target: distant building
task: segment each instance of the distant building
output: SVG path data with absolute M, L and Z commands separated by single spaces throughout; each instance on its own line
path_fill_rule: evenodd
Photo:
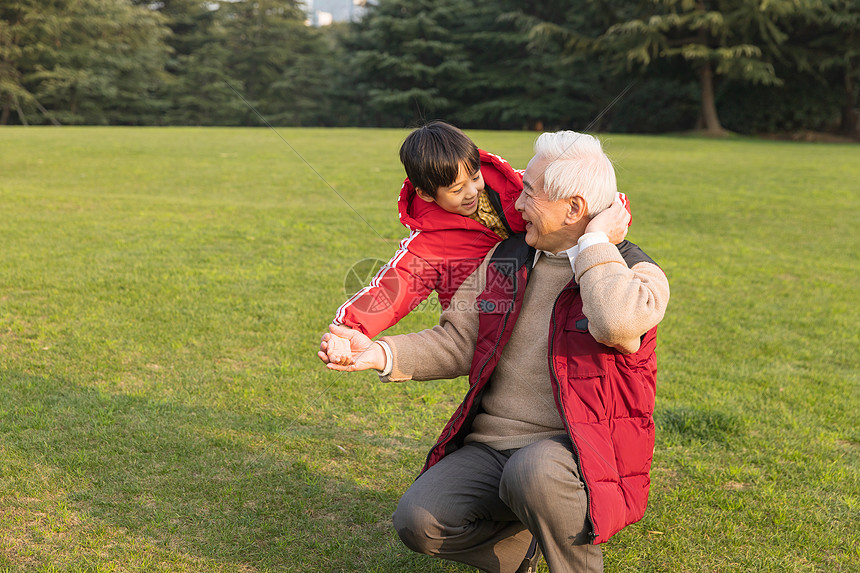
M 330 25 L 335 22 L 342 22 L 355 21 L 361 18 L 366 10 L 367 5 L 374 2 L 371 0 L 305 0 L 308 17 L 306 23 L 311 26 L 317 27 Z

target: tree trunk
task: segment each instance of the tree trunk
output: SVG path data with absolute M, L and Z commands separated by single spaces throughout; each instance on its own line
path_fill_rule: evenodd
M 9 120 L 11 115 L 11 107 L 10 96 L 7 96 L 2 99 L 2 111 L 0 111 L 0 125 L 8 125 Z
M 19 101 L 17 97 L 13 97 L 15 105 L 19 118 L 23 126 L 29 126 L 28 122 Z
M 35 104 L 45 117 L 49 119 L 53 126 L 59 127 L 61 126 L 60 122 L 54 118 L 48 110 L 34 97 L 33 100 Z
M 717 112 L 715 103 L 713 73 L 710 62 L 706 62 L 699 70 L 701 91 L 701 100 L 700 125 L 706 132 L 717 135 L 721 135 L 726 133 L 725 129 L 721 126 Z
M 852 76 L 853 68 L 850 59 L 845 71 L 844 81 L 845 93 L 845 99 L 843 103 L 840 132 L 848 136 L 857 137 L 860 133 L 858 133 L 860 127 L 857 115 L 854 109 L 855 92 Z

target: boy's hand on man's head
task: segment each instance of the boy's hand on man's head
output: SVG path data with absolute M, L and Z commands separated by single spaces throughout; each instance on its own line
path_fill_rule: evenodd
M 348 372 L 372 369 L 383 370 L 386 365 L 386 355 L 381 346 L 359 331 L 333 324 L 329 326 L 330 332 L 323 335 L 318 356 L 326 364 L 329 369 Z
M 628 224 L 631 218 L 630 214 L 622 204 L 616 201 L 609 207 L 595 216 L 588 224 L 584 233 L 595 232 L 602 232 L 606 234 L 610 242 L 614 244 L 621 243 L 626 236 L 628 229 Z

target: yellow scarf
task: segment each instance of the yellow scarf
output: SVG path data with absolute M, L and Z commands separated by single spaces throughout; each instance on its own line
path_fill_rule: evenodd
M 494 208 L 488 197 L 486 192 L 482 192 L 478 199 L 478 207 L 475 213 L 468 217 L 479 222 L 500 236 L 502 240 L 509 238 L 509 233 L 502 220 Z

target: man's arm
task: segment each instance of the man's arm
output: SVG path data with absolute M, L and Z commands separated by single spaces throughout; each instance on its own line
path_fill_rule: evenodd
M 656 265 L 650 262 L 640 262 L 629 268 L 615 245 L 608 243 L 599 243 L 591 246 L 580 252 L 575 262 L 575 272 L 583 303 L 583 311 L 587 318 L 589 331 L 598 342 L 615 348 L 624 353 L 636 352 L 639 348 L 642 335 L 662 321 L 669 298 L 669 284 L 663 271 Z
M 669 286 L 665 274 L 649 257 L 643 256 L 641 261 L 628 266 L 617 246 L 599 242 L 582 249 L 575 262 L 575 278 L 580 287 L 584 313 L 588 319 L 588 328 L 595 340 L 627 354 L 639 350 L 642 335 L 662 321 L 669 298 Z M 629 212 L 614 205 L 594 217 L 585 228 L 586 233 L 603 232 L 615 243 L 624 238 L 616 232 L 620 229 L 626 229 L 629 218 Z

